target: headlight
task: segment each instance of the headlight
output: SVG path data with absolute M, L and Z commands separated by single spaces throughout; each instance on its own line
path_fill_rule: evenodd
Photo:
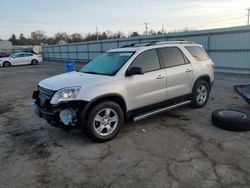
M 57 104 L 62 101 L 66 101 L 73 100 L 77 97 L 80 92 L 81 87 L 68 87 L 70 88 L 65 88 L 60 90 L 55 93 L 50 102 L 52 104 Z

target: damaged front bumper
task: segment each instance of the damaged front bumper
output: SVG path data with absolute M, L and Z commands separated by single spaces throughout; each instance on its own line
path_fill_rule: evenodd
M 78 127 L 80 119 L 79 117 L 80 117 L 79 113 L 80 111 L 83 107 L 83 103 L 78 101 L 69 101 L 56 105 L 52 105 L 48 102 L 50 102 L 50 98 L 44 99 L 43 98 L 42 94 L 39 94 L 39 91 L 34 91 L 33 96 L 33 102 L 32 100 L 31 106 L 35 114 L 40 118 L 42 118 L 46 120 L 50 125 L 66 129 L 69 129 Z

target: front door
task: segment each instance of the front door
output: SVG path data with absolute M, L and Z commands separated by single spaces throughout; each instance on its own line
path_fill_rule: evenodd
M 160 69 L 160 64 L 159 59 L 157 53 L 155 49 L 151 50 L 148 50 L 138 55 L 132 63 L 130 67 L 140 67 L 144 74 L 139 75 L 135 75 L 126 77 L 126 84 L 128 99 L 129 101 L 128 106 L 128 110 L 130 110 L 142 107 L 166 100 L 166 78 L 165 71 Z

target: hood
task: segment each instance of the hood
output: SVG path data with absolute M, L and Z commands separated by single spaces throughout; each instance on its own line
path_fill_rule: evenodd
M 0 57 L 0 61 L 9 61 L 11 59 L 8 57 Z
M 80 72 L 68 72 L 70 73 L 66 73 L 55 76 L 42 80 L 39 84 L 39 86 L 55 91 L 63 88 L 75 86 L 87 87 L 94 84 L 100 84 L 106 82 L 112 78 L 111 76 L 99 75 L 82 73 Z

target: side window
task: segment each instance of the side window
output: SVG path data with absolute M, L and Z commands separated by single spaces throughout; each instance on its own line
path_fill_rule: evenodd
M 209 58 L 207 54 L 201 47 L 197 46 L 189 46 L 185 47 L 189 52 L 197 61 L 201 61 L 208 60 Z
M 167 47 L 165 48 L 161 48 L 159 49 L 162 59 L 164 68 L 165 68 L 181 65 L 188 63 L 186 62 L 182 53 L 178 48 L 174 47 Z
M 157 52 L 154 48 L 153 50 L 150 50 L 143 52 L 137 56 L 135 60 L 133 61 L 132 66 L 133 67 L 140 67 L 142 69 L 144 73 L 147 72 L 151 71 L 158 70 L 160 69 L 160 65 L 158 57 Z

